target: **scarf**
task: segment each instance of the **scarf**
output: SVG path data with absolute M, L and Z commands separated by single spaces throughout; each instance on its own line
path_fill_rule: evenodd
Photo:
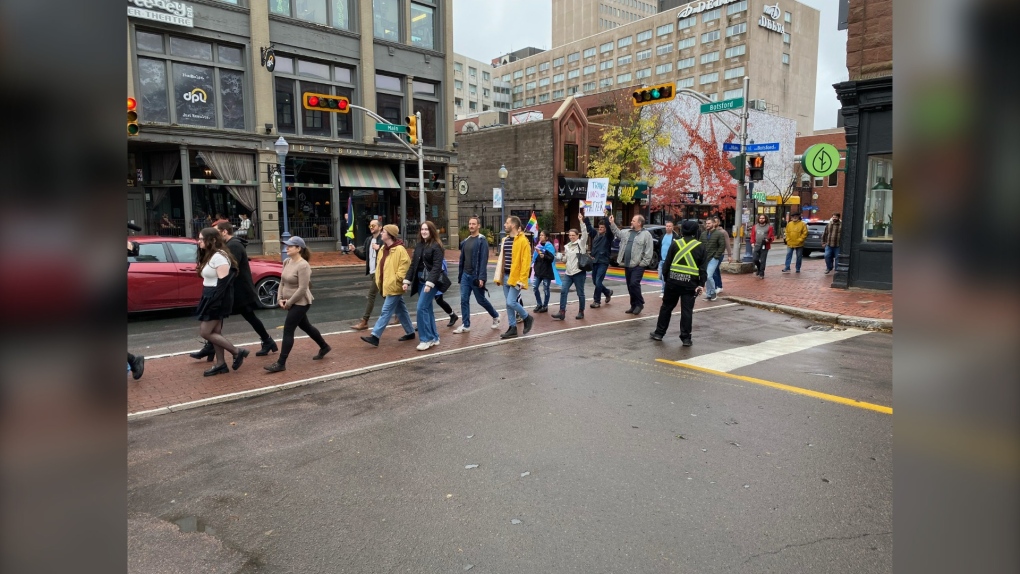
M 381 270 L 378 285 L 380 292 L 382 291 L 382 287 L 385 283 L 385 262 L 392 248 L 403 245 L 402 239 L 395 239 L 394 243 L 388 246 L 383 243 L 383 255 L 382 259 L 378 264 L 378 268 Z

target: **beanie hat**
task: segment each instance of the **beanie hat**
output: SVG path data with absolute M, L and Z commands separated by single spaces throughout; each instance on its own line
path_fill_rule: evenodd
M 697 234 L 699 227 L 697 221 L 691 220 L 685 220 L 681 225 L 681 234 L 684 236 L 693 236 Z
M 391 237 L 395 239 L 399 239 L 400 233 L 398 226 L 392 224 L 388 224 L 382 227 Z

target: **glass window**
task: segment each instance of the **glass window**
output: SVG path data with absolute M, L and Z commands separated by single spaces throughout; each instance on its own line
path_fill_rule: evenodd
M 583 71 L 584 75 L 594 74 L 597 70 L 597 66 L 594 64 L 586 66 L 585 66 Z
M 663 74 L 668 73 L 672 71 L 672 64 L 671 62 L 662 64 L 656 66 L 656 74 Z
M 139 254 L 136 256 L 128 257 L 128 261 L 135 263 L 168 263 L 163 243 L 157 242 L 155 243 L 138 243 Z M 196 260 L 197 248 L 192 254 L 192 259 L 181 259 L 185 262 L 192 262 Z
M 791 23 L 792 15 L 790 12 L 785 12 L 784 15 L 784 21 L 787 23 Z
M 291 58 L 278 55 L 276 57 L 276 64 L 274 73 L 278 73 L 294 74 L 294 60 Z
M 303 94 L 297 104 L 301 106 L 302 118 L 302 132 L 304 135 L 325 136 L 332 136 L 331 122 L 330 117 L 331 113 L 322 111 L 305 109 L 302 104 Z M 330 94 L 330 87 L 326 85 L 312 82 L 302 81 L 300 86 L 302 94 L 309 92 L 324 94 Z
M 553 61 L 553 67 L 559 67 L 563 66 L 564 62 L 564 58 L 562 57 L 558 57 L 560 58 L 555 58 Z
M 564 144 L 564 171 L 573 172 L 577 171 L 577 158 L 578 148 L 576 144 L 566 143 L 568 144 Z
M 629 71 L 628 73 L 620 74 L 617 76 L 616 80 L 618 84 L 626 82 L 630 82 L 632 79 L 632 75 Z
M 319 24 L 326 25 L 328 21 L 327 8 L 327 4 L 326 0 L 294 0 L 294 17 L 303 20 Z
M 732 58 L 740 56 L 746 54 L 746 45 L 741 45 L 735 46 L 725 49 L 725 58 Z
M 673 48 L 673 43 L 661 45 L 656 48 L 656 55 L 660 55 L 659 56 L 671 53 Z
M 398 92 L 402 92 L 402 83 L 400 78 L 392 76 L 376 73 L 376 88 L 379 89 L 389 90 Z
M 553 93 L 553 98 L 557 99 L 562 98 L 564 97 L 565 93 L 563 89 L 559 89 L 561 90 L 554 90 Z
M 613 49 L 614 43 L 610 41 L 601 45 L 599 49 L 600 49 L 600 53 L 604 53 L 611 52 Z
M 637 34 L 636 41 L 641 42 L 651 39 L 652 35 L 652 30 L 650 29 L 641 32 Z
M 627 37 L 621 38 L 617 41 L 617 47 L 620 48 L 631 45 L 633 41 L 633 37 L 628 35 Z
M 474 84 L 469 84 L 469 95 L 473 96 L 477 95 L 477 86 Z
M 645 49 L 647 50 L 639 51 L 636 55 L 637 61 L 642 61 L 651 58 L 651 49 Z
M 550 63 L 548 62 L 544 62 L 539 64 L 538 68 L 539 72 L 549 71 L 550 67 Z
M 893 206 L 893 164 L 892 155 L 878 155 L 868 157 L 868 190 L 865 202 L 865 222 L 864 227 L 865 241 L 881 241 L 892 242 Z
M 820 177 L 815 177 L 814 180 L 814 187 L 822 187 L 824 183 L 824 178 Z
M 536 87 L 536 82 L 533 81 L 531 82 L 526 83 L 525 88 L 527 90 L 534 90 Z
M 789 33 L 788 33 L 783 32 L 783 42 L 786 44 L 790 44 L 790 42 L 791 38 Z
M 462 73 L 463 71 L 463 64 L 460 62 L 454 62 L 454 68 L 456 73 Z
M 596 88 L 596 83 L 594 82 L 587 82 L 582 85 L 582 90 L 587 91 L 594 91 Z
M 269 0 L 269 9 L 271 13 L 290 17 L 290 0 Z
M 214 69 L 210 67 L 184 64 L 176 62 L 172 64 L 173 71 L 173 78 L 177 117 L 177 124 L 216 127 L 216 92 L 213 82 Z
M 678 20 L 677 25 L 678 30 L 682 30 L 690 28 L 697 24 L 697 16 L 692 16 L 687 18 Z
M 567 93 L 568 95 L 572 95 L 577 93 L 579 89 L 578 86 L 572 86 L 567 88 Z
M 702 14 L 702 22 L 705 23 L 716 20 L 720 19 L 720 9 L 717 8 L 706 12 Z
M 738 98 L 743 96 L 743 88 L 739 88 L 737 89 L 729 90 L 724 93 L 724 99 Z
M 304 60 L 298 60 L 298 74 L 330 80 L 330 66 L 326 64 Z
M 468 76 L 473 78 L 477 77 L 477 69 L 473 67 L 469 67 L 468 70 Z
M 699 79 L 699 84 L 703 85 L 711 83 L 718 81 L 719 75 L 717 71 L 712 73 L 706 74 L 701 75 Z
M 421 113 L 420 129 L 423 145 L 429 147 L 437 147 L 437 122 L 438 103 L 433 101 L 416 99 L 414 101 L 414 111 Z M 477 102 L 470 102 L 476 106 Z
M 550 83 L 550 78 L 546 77 L 539 80 L 539 86 L 541 87 L 545 87 L 549 85 Z
M 460 80 L 454 80 L 455 87 L 456 88 L 454 89 L 459 91 L 463 89 L 463 82 Z
M 170 123 L 170 117 L 168 95 L 168 85 L 166 65 L 165 61 L 138 57 L 139 93 L 139 120 L 148 122 Z
M 730 37 L 736 35 L 745 33 L 747 30 L 747 22 L 743 22 L 726 28 L 726 37 Z
M 489 98 L 490 96 L 491 98 L 491 90 L 487 88 L 483 88 L 483 97 Z
M 560 83 L 564 81 L 565 75 L 561 73 L 553 76 L 553 82 L 556 83 Z
M 701 35 L 701 44 L 712 42 L 718 40 L 720 37 L 720 30 L 714 30 L 709 32 L 708 32 Z
M 790 65 L 790 55 L 787 53 L 783 53 L 782 56 L 782 63 L 786 65 Z
M 742 0 L 739 2 L 737 2 L 728 6 L 726 11 L 727 15 L 730 15 L 747 10 L 747 0 Z
M 141 51 L 164 53 L 163 35 L 152 34 L 140 31 L 136 31 L 136 47 Z
M 170 51 L 172 56 L 213 61 L 212 43 L 200 42 L 174 37 L 170 37 Z
M 542 103 L 548 102 L 550 99 L 550 94 L 548 93 L 544 93 L 539 95 L 539 102 Z
M 609 87 L 613 85 L 613 77 L 608 77 L 610 78 L 606 78 L 600 79 L 599 83 L 599 87 L 602 88 Z
M 682 59 L 677 62 L 677 69 L 680 70 L 692 67 L 695 65 L 695 58 L 692 57 L 688 58 Z
M 239 48 L 224 46 L 218 46 L 218 61 L 221 63 L 242 66 L 244 65 L 242 54 L 242 50 Z
M 601 62 L 599 68 L 601 71 L 612 69 L 613 67 L 613 60 L 607 60 Z M 626 63 L 629 63 L 632 57 L 628 55 L 626 57 Z M 625 57 L 621 57 L 620 60 L 622 61 Z
M 525 105 L 534 105 L 535 103 L 535 97 L 527 97 L 525 100 Z
M 373 17 L 374 37 L 380 39 L 395 42 L 400 42 L 400 0 L 373 0 Z
M 513 87 L 513 94 L 516 94 L 523 93 L 524 87 L 523 85 L 518 85 Z
M 511 75 L 510 74 L 506 74 L 502 76 L 501 80 L 504 82 L 510 82 L 511 79 Z
M 567 58 L 568 63 L 571 63 L 579 61 L 580 57 L 580 52 L 576 52 L 569 54 Z
M 331 16 L 331 22 L 333 27 L 346 30 L 351 29 L 349 0 L 331 0 L 331 7 L 332 11 Z
M 422 81 L 414 80 L 413 83 L 413 92 L 416 94 L 423 94 L 435 96 L 437 92 L 437 88 L 436 84 Z
M 418 47 L 432 50 L 436 49 L 435 40 L 435 17 L 434 19 L 435 8 L 415 3 L 411 3 L 411 44 Z
M 622 56 L 617 59 L 617 66 L 629 65 L 632 61 L 633 57 L 632 55 L 625 55 L 627 56 Z
M 583 56 L 586 58 L 593 57 L 596 55 L 596 48 L 593 47 L 588 49 L 584 50 Z
M 513 72 L 513 79 L 517 80 L 523 77 L 523 70 L 517 70 Z
M 568 72 L 567 77 L 569 79 L 574 79 L 579 77 L 580 75 L 580 71 L 579 69 L 575 69 Z
M 736 68 L 732 68 L 725 71 L 724 75 L 724 79 L 728 80 L 736 78 L 742 78 L 745 74 L 745 66 L 741 66 Z
M 649 68 L 645 68 L 637 71 L 636 74 L 636 79 L 638 80 L 650 77 L 652 75 L 650 66 Z
M 700 61 L 702 65 L 708 64 L 719 60 L 719 51 L 713 51 L 713 52 L 702 54 Z
M 689 77 L 676 81 L 677 88 L 685 88 L 689 89 L 694 87 L 695 81 L 694 77 Z
M 377 92 L 376 96 L 377 102 L 377 108 L 376 113 L 384 118 L 388 121 L 395 124 L 403 124 L 404 120 L 403 105 L 403 98 L 399 96 Z
M 168 245 L 173 253 L 176 260 L 180 262 L 193 262 L 197 260 L 197 244 L 193 243 L 173 242 L 168 242 Z
M 485 71 L 482 72 L 482 77 L 483 81 L 489 81 L 491 80 L 491 76 L 489 72 Z
M 690 37 L 679 41 L 677 44 L 677 49 L 680 50 L 692 48 L 696 45 L 696 38 Z
M 220 83 L 220 95 L 222 106 L 222 128 L 245 130 L 245 115 L 243 94 L 244 90 L 244 76 L 242 72 L 224 69 L 219 71 Z
M 830 187 L 834 187 L 838 185 L 838 172 L 833 172 L 835 173 L 830 174 L 828 178 L 828 183 L 826 184 Z
M 477 103 L 476 101 L 472 101 L 470 102 L 469 103 L 469 109 L 473 111 L 477 110 Z
M 656 29 L 656 36 L 660 36 L 672 33 L 674 30 L 674 25 L 672 23 L 660 26 Z
M 535 74 L 536 70 L 536 66 L 529 66 L 531 67 L 527 67 L 525 73 L 530 76 L 531 75 Z
M 276 113 L 277 129 L 279 133 L 287 133 L 291 134 L 296 133 L 296 126 L 294 116 L 294 102 L 295 80 L 286 79 L 278 76 L 275 77 L 276 99 Z

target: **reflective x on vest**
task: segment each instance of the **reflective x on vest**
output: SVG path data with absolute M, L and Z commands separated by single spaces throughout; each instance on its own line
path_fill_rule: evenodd
M 695 240 L 686 243 L 682 238 L 675 241 L 679 249 L 670 267 L 671 272 L 680 273 L 697 276 L 699 275 L 699 269 L 691 253 L 702 242 Z

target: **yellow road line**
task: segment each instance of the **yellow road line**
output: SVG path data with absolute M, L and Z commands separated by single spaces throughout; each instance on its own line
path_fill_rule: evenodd
M 735 379 L 760 385 L 774 388 L 819 399 L 874 411 L 890 415 L 894 414 L 892 408 L 847 398 L 760 379 L 733 374 L 664 359 L 657 359 L 657 362 L 681 367 L 722 377 Z

